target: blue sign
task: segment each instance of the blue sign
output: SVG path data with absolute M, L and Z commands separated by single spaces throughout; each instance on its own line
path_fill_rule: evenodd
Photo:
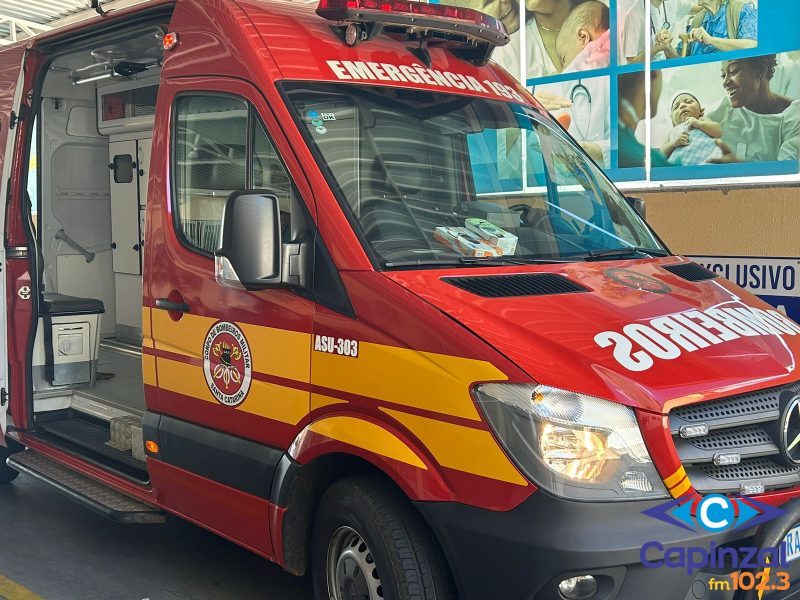
M 800 258 L 729 257 L 711 256 L 692 256 L 693 260 L 752 293 L 773 306 L 796 322 L 800 322 Z

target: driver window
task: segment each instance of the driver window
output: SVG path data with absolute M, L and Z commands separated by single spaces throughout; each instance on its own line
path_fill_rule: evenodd
M 192 95 L 179 97 L 176 104 L 176 123 L 174 156 L 175 206 L 179 229 L 187 245 L 204 253 L 212 253 L 218 249 L 221 224 L 225 202 L 232 191 L 246 189 L 267 190 L 279 199 L 284 240 L 290 237 L 290 216 L 296 205 L 296 196 L 289 176 L 255 110 L 242 98 L 224 95 Z M 248 148 L 248 135 L 252 137 Z
M 174 154 L 175 206 L 178 224 L 185 241 L 192 247 L 205 253 L 211 253 L 218 249 L 222 216 L 225 202 L 232 191 L 247 188 L 247 145 L 249 110 L 248 103 L 240 98 L 222 95 L 193 95 L 178 97 L 176 104 L 176 121 Z
M 289 176 L 274 147 L 263 125 L 258 119 L 254 119 L 253 136 L 253 161 L 252 170 L 253 178 L 252 189 L 266 190 L 272 193 L 278 198 L 281 218 L 281 227 L 284 232 L 284 239 L 288 239 L 293 192 Z

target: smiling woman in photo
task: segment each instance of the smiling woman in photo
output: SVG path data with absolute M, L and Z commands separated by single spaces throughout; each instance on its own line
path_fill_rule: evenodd
M 794 100 L 778 94 L 771 89 L 770 83 L 775 74 L 777 60 L 775 55 L 762 56 L 722 62 L 722 85 L 727 94 L 716 109 L 709 112 L 708 117 L 722 126 L 723 134 L 721 147 L 724 153 L 723 157 L 713 162 L 739 162 L 797 160 L 800 155 L 800 100 Z

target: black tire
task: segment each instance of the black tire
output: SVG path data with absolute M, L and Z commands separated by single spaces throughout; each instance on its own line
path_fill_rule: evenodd
M 6 439 L 7 446 L 0 446 L 0 485 L 10 484 L 20 473 L 6 464 L 6 459 L 13 454 L 24 449 L 22 446 L 12 440 Z
M 372 572 L 363 574 L 365 579 L 373 578 L 370 585 L 374 585 L 377 576 L 380 586 L 376 595 L 342 595 L 349 600 L 353 597 L 393 600 L 450 600 L 456 598 L 450 574 L 442 553 L 428 528 L 405 497 L 376 477 L 351 477 L 335 483 L 323 494 L 317 510 L 312 537 L 311 562 L 316 600 L 335 600 L 328 587 L 329 547 L 333 555 L 339 556 L 337 540 L 353 532 L 362 538 L 365 545 L 355 544 L 350 547 L 362 550 L 367 562 L 374 565 Z

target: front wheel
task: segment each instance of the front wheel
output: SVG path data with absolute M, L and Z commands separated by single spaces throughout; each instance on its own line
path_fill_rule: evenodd
M 312 568 L 316 600 L 449 600 L 455 598 L 452 582 L 441 551 L 420 517 L 406 499 L 375 477 L 353 477 L 335 483 L 323 495 L 316 515 L 312 543 Z
M 6 459 L 11 456 L 11 455 L 24 449 L 22 446 L 13 440 L 6 438 L 7 446 L 0 445 L 0 485 L 11 483 L 19 474 L 19 472 L 13 469 L 6 464 Z

